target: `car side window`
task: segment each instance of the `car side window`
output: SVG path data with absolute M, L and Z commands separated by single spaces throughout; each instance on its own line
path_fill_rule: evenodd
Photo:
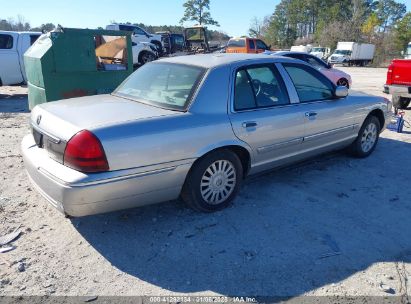
M 304 65 L 284 63 L 283 65 L 285 69 L 289 75 L 295 87 L 301 103 L 306 102 L 318 101 L 330 99 L 334 97 L 334 87 L 330 80 L 314 69 Z
M 140 28 L 136 27 L 134 30 L 134 33 L 140 35 L 146 35 L 145 31 L 144 31 Z
M 278 72 L 274 67 L 266 66 L 257 66 L 238 70 L 236 76 L 234 106 L 235 110 L 241 110 L 257 108 L 263 108 L 289 104 L 289 100 L 286 89 L 281 77 Z
M 13 37 L 11 35 L 1 34 L 0 35 L 0 49 L 12 49 L 13 47 Z
M 254 40 L 249 40 L 249 47 L 251 50 L 255 50 L 255 45 Z
M 258 49 L 262 49 L 267 50 L 268 48 L 268 46 L 261 40 L 256 40 L 257 47 Z

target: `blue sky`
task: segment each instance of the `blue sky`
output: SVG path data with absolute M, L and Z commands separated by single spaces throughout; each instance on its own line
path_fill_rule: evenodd
M 14 18 L 18 15 L 22 15 L 32 26 L 37 26 L 43 23 L 50 22 L 68 27 L 95 28 L 99 26 L 105 27 L 112 20 L 119 22 L 140 22 L 152 25 L 177 25 L 184 12 L 182 5 L 185 0 L 100 0 L 96 1 L 86 0 L 52 0 L 24 1 L 2 0 L 0 18 L 4 19 L 10 17 Z M 279 0 L 211 0 L 211 14 L 221 25 L 220 29 L 232 36 L 246 35 L 253 16 L 260 18 L 271 14 Z M 411 8 L 411 0 L 400 0 L 400 2 L 407 3 L 408 12 Z

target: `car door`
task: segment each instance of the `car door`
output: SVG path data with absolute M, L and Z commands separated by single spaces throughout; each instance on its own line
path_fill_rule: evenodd
M 305 118 L 305 132 L 303 146 L 303 150 L 312 150 L 319 149 L 352 139 L 356 136 L 354 121 L 355 108 L 352 104 L 346 101 L 346 98 L 335 98 L 334 93 L 335 87 L 329 79 L 313 68 L 307 65 L 291 63 L 282 63 L 283 67 L 289 75 L 294 85 L 299 97 L 299 107 L 303 110 Z
M 17 84 L 23 82 L 23 77 L 21 72 L 18 53 L 17 49 L 18 41 L 18 34 L 12 33 L 6 33 L 8 34 L 1 33 L 0 36 L 0 75 L 1 81 L 3 85 Z
M 270 168 L 285 161 L 288 156 L 296 154 L 301 148 L 304 132 L 304 113 L 295 106 L 295 96 L 289 95 L 286 85 L 277 68 L 274 64 L 265 64 L 240 67 L 233 71 L 233 88 L 229 116 L 235 135 L 250 146 L 253 152 L 253 162 L 252 173 Z

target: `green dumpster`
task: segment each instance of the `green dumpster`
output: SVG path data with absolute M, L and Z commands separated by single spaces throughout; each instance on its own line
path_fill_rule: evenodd
M 47 102 L 76 97 L 91 95 L 111 93 L 119 84 L 133 72 L 131 32 L 99 30 L 65 28 L 61 28 L 41 36 L 25 54 L 24 59 L 28 83 L 28 96 L 30 109 L 39 104 Z

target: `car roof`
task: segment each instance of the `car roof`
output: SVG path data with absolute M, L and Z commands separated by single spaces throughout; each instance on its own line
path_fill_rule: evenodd
M 308 55 L 313 56 L 306 52 L 287 51 L 278 51 L 280 52 L 275 52 L 275 55 L 283 56 L 284 55 L 294 55 L 292 54 L 299 55 Z
M 190 55 L 173 57 L 157 60 L 157 62 L 165 63 L 165 62 L 198 66 L 206 68 L 211 68 L 246 61 L 252 61 L 253 64 L 255 64 L 267 62 L 268 59 L 273 62 L 295 62 L 295 59 L 272 55 L 257 54 L 235 53 L 234 54 L 228 53 L 216 53 L 214 54 L 206 54 Z

